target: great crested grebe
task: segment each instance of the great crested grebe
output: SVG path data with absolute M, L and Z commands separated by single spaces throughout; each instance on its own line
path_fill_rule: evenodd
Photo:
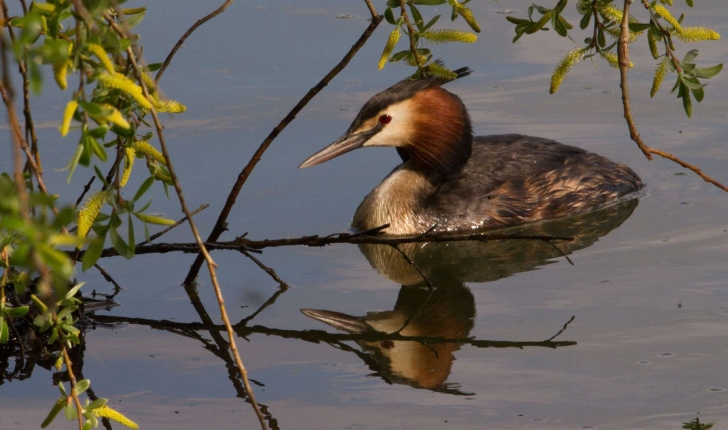
M 448 81 L 433 77 L 414 80 L 406 79 L 377 94 L 367 101 L 345 134 L 334 142 L 302 163 L 299 169 L 319 164 L 359 147 L 380 146 L 395 147 L 403 162 L 366 196 L 355 213 L 352 226 L 362 231 L 389 223 L 386 234 L 403 235 L 426 232 L 432 228 L 441 231 L 504 227 L 583 213 L 618 202 L 643 187 L 641 180 L 630 168 L 593 153 L 543 138 L 512 134 L 473 137 L 471 122 L 466 108 L 459 97 L 440 87 Z M 468 67 L 455 70 L 458 78 L 471 74 Z

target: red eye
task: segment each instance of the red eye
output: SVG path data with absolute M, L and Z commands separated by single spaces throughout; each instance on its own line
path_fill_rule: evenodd
M 379 117 L 379 123 L 385 125 L 391 122 L 392 118 L 391 116 L 387 114 L 384 114 Z

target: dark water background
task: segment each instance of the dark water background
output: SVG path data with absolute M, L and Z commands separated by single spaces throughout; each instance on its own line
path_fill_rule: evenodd
M 447 87 L 465 99 L 478 134 L 515 132 L 542 136 L 583 147 L 632 166 L 649 185 L 647 196 L 618 216 L 622 225 L 604 225 L 605 220 L 587 221 L 591 236 L 571 254 L 574 266 L 547 248 L 492 245 L 490 249 L 423 250 L 421 260 L 446 293 L 439 300 L 457 335 L 482 340 L 537 342 L 553 337 L 573 315 L 575 319 L 556 340 L 577 342 L 565 347 L 490 348 L 433 346 L 438 371 L 450 370 L 443 382 L 411 370 L 424 353 L 414 344 L 345 343 L 351 350 L 255 332 L 237 341 L 258 396 L 281 429 L 494 428 L 615 428 L 677 429 L 697 415 L 723 429 L 728 423 L 728 219 L 728 195 L 669 161 L 646 161 L 630 140 L 622 115 L 617 71 L 600 62 L 577 65 L 556 95 L 547 94 L 554 63 L 574 44 L 552 33 L 511 43 L 512 25 L 505 21 L 504 8 L 525 16 L 526 1 L 470 2 L 484 30 L 474 46 L 436 46 L 435 51 L 453 67 L 468 65 L 474 74 Z M 338 62 L 368 24 L 364 2 L 292 1 L 238 2 L 196 32 L 177 55 L 160 84 L 165 94 L 188 105 L 187 113 L 164 119 L 171 153 L 191 209 L 208 202 L 212 206 L 195 218 L 206 236 L 236 176 L 263 139 L 301 96 Z M 397 63 L 377 72 L 376 64 L 390 28 L 385 22 L 351 64 L 313 101 L 270 147 L 239 197 L 225 240 L 249 231 L 250 239 L 275 238 L 346 231 L 358 203 L 399 161 L 392 149 L 361 150 L 312 169 L 297 170 L 299 162 L 343 133 L 365 100 L 411 72 Z M 135 323 L 87 332 L 84 372 L 96 393 L 148 429 L 207 428 L 257 428 L 252 408 L 237 396 L 224 362 L 206 349 L 201 341 Z M 295 247 L 267 249 L 260 258 L 293 287 L 248 324 L 288 330 L 321 329 L 338 332 L 298 311 L 311 308 L 391 320 L 401 317 L 386 310 L 419 308 L 425 299 L 407 269 L 377 265 L 377 251 L 338 244 L 321 249 Z M 655 100 L 648 97 L 654 63 L 642 39 L 631 50 L 635 67 L 630 73 L 634 116 L 647 143 L 685 158 L 724 183 L 728 183 L 728 84 L 725 71 L 710 81 L 705 101 L 694 105 L 694 119 L 686 118 L 667 81 Z M 102 260 L 101 264 L 126 288 L 116 299 L 121 305 L 104 315 L 188 323 L 201 321 L 180 284 L 193 258 L 189 255 L 167 254 Z M 55 91 L 49 81 L 47 93 L 33 101 L 50 189 L 74 200 L 91 173 L 79 170 L 68 187 L 61 169 L 72 154 L 76 137 L 61 139 L 56 130 L 68 95 Z M 244 319 L 276 292 L 277 284 L 241 254 L 217 251 L 214 256 L 232 322 Z M 140 32 L 147 62 L 161 61 L 188 26 L 217 6 L 208 1 L 151 2 Z M 32 378 L 0 385 L 1 429 L 37 428 L 58 395 L 48 371 L 37 368 Z M 727 11 L 723 0 L 703 0 L 690 11 L 685 25 L 709 27 L 728 35 Z M 699 67 L 728 61 L 728 46 L 721 41 L 700 43 Z M 199 296 L 215 322 L 219 324 L 217 306 L 206 274 L 200 278 Z M 179 218 L 178 204 L 155 188 L 153 209 L 169 217 Z M 95 271 L 77 274 L 88 290 L 109 291 L 112 287 Z M 176 228 L 163 241 L 192 241 L 188 228 Z M 133 190 L 145 177 L 137 171 L 129 186 Z M 51 428 L 72 428 L 60 416 Z M 691 47 L 680 43 L 680 56 Z

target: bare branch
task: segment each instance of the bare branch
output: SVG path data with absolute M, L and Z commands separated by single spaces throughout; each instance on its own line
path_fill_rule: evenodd
M 225 11 L 232 2 L 234 0 L 226 0 L 221 6 L 206 16 L 200 19 L 186 31 L 183 35 L 177 42 L 164 61 L 156 75 L 154 82 L 158 84 L 164 72 L 171 62 L 174 56 L 186 40 L 195 30 L 208 21 Z
M 370 24 L 357 41 L 337 65 L 314 87 L 310 89 L 307 93 L 275 128 L 271 132 L 261 144 L 239 175 L 229 194 L 226 202 L 220 214 L 212 231 L 208 237 L 206 242 L 215 242 L 226 229 L 227 219 L 243 186 L 266 150 L 277 136 L 294 120 L 296 116 L 306 105 L 314 97 L 342 70 L 346 67 L 354 56 L 366 42 L 382 20 L 383 16 L 374 16 Z M 184 283 L 190 283 L 196 278 L 203 261 L 202 256 L 198 256 L 192 265 Z

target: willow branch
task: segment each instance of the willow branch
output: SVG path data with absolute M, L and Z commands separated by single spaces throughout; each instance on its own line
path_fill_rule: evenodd
M 142 242 L 137 245 L 138 246 L 145 245 L 151 242 L 165 234 L 171 230 L 185 222 L 188 218 L 185 216 L 167 228 L 161 231 L 150 236 L 149 239 Z M 203 204 L 189 214 L 193 216 L 210 206 L 208 204 Z
M 75 376 L 72 369 L 72 363 L 69 356 L 65 345 L 62 344 L 61 347 L 62 356 L 63 356 L 66 367 L 67 372 L 71 386 L 70 392 L 76 407 L 77 417 L 79 426 L 79 430 L 83 430 L 83 413 L 82 415 L 83 408 L 75 388 L 77 383 Z
M 206 16 L 200 19 L 186 31 L 183 35 L 177 42 L 165 59 L 162 65 L 156 75 L 154 82 L 158 84 L 164 72 L 171 62 L 174 56 L 186 40 L 195 30 L 208 21 L 220 14 L 224 12 L 233 1 L 234 0 L 226 0 L 221 6 Z
M 629 57 L 629 10 L 632 0 L 625 0 L 624 5 L 623 18 L 621 24 L 621 29 L 618 41 L 618 58 L 620 73 L 620 85 L 622 93 L 622 99 L 624 110 L 624 117 L 628 125 L 631 139 L 635 142 L 648 160 L 652 160 L 652 156 L 647 146 L 642 139 L 637 129 L 633 119 L 631 111 L 628 81 Z
M 416 46 L 414 36 L 415 31 L 410 21 L 407 13 L 405 7 L 405 0 L 400 0 L 401 16 L 403 17 L 408 29 L 408 36 L 410 44 L 410 50 L 414 58 L 418 70 L 421 70 L 422 68 L 419 57 L 416 50 Z M 424 78 L 424 74 L 420 77 Z
M 286 116 L 270 133 L 261 144 L 239 175 L 231 190 L 213 229 L 208 237 L 206 242 L 215 242 L 226 229 L 227 220 L 243 186 L 262 156 L 276 137 L 294 120 L 296 116 L 307 104 L 314 97 L 342 70 L 346 67 L 351 60 L 366 42 L 382 20 L 382 16 L 374 15 L 370 24 L 357 41 L 342 59 L 315 87 L 311 88 Z M 198 256 L 193 263 L 185 280 L 185 284 L 191 283 L 197 276 L 203 262 L 202 256 Z
M 624 116 L 627 122 L 631 139 L 636 142 L 638 146 L 648 160 L 652 160 L 652 154 L 657 155 L 670 160 L 694 172 L 705 181 L 714 185 L 724 191 L 728 192 L 728 188 L 720 182 L 705 174 L 698 167 L 687 162 L 669 153 L 651 147 L 646 145 L 638 133 L 632 117 L 627 75 L 629 66 L 629 29 L 628 25 L 629 11 L 632 0 L 624 0 L 624 12 L 618 44 L 619 64 L 621 79 L 622 98 L 624 110 Z M 669 48 L 666 43 L 667 51 L 675 62 L 674 54 Z M 658 25 L 663 33 L 667 33 L 658 22 Z M 649 4 L 643 1 L 644 6 L 649 9 Z

